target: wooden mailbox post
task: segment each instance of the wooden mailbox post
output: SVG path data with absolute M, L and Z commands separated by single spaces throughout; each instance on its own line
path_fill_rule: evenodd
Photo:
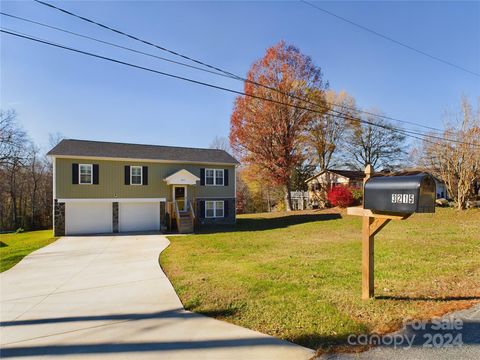
M 374 236 L 378 233 L 392 220 L 403 220 L 411 216 L 411 213 L 403 214 L 381 211 L 374 211 L 358 207 L 349 207 L 347 210 L 347 215 L 362 216 L 362 299 L 366 300 L 374 297 Z M 364 187 L 365 189 L 365 184 L 373 174 L 373 169 L 371 165 L 367 165 L 365 169 Z
M 363 207 L 351 207 L 347 209 L 347 215 L 362 216 L 362 299 L 374 298 L 374 237 L 392 220 L 405 220 L 415 212 L 422 213 L 435 213 L 435 197 L 436 191 L 434 178 L 430 175 L 425 173 L 420 173 L 413 175 L 372 177 L 374 172 L 370 164 L 365 169 Z

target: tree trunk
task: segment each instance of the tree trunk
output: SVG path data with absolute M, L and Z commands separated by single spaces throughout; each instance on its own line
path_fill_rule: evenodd
M 285 196 L 286 204 L 286 210 L 288 211 L 292 211 L 293 206 L 292 205 L 291 191 L 290 187 L 290 183 L 289 183 L 285 185 L 286 191 L 286 198 Z

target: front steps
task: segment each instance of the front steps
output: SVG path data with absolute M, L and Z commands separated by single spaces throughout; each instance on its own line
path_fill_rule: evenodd
M 190 212 L 180 212 L 180 217 L 177 222 L 178 232 L 181 234 L 193 233 L 194 231 L 193 223 Z

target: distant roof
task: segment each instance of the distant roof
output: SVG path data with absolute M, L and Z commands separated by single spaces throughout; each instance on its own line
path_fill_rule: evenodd
M 240 163 L 235 158 L 223 150 L 213 149 L 194 148 L 152 145 L 121 143 L 68 139 L 64 139 L 46 154 L 51 156 L 92 157 L 121 158 L 134 159 L 157 160 L 202 163 L 213 163 L 230 164 L 235 165 Z
M 363 180 L 365 173 L 362 171 L 352 170 L 332 169 L 328 169 L 322 171 L 318 173 L 306 180 L 306 182 L 307 182 L 319 176 L 325 172 L 330 172 L 347 178 L 353 180 Z
M 314 179 L 322 174 L 326 171 L 334 173 L 352 180 L 363 180 L 366 174 L 362 171 L 353 170 L 349 170 L 327 169 L 329 170 L 324 170 L 309 178 L 304 182 L 308 182 L 313 179 Z M 389 176 L 400 176 L 417 175 L 423 173 L 429 173 L 424 170 L 411 169 L 403 170 L 392 172 L 383 171 L 374 173 L 372 177 Z M 443 181 L 432 175 L 437 182 L 443 183 Z

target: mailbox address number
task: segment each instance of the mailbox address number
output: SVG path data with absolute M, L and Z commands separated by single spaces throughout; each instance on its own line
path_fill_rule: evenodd
M 392 194 L 392 203 L 405 204 L 414 204 L 415 202 L 415 195 L 413 194 Z

